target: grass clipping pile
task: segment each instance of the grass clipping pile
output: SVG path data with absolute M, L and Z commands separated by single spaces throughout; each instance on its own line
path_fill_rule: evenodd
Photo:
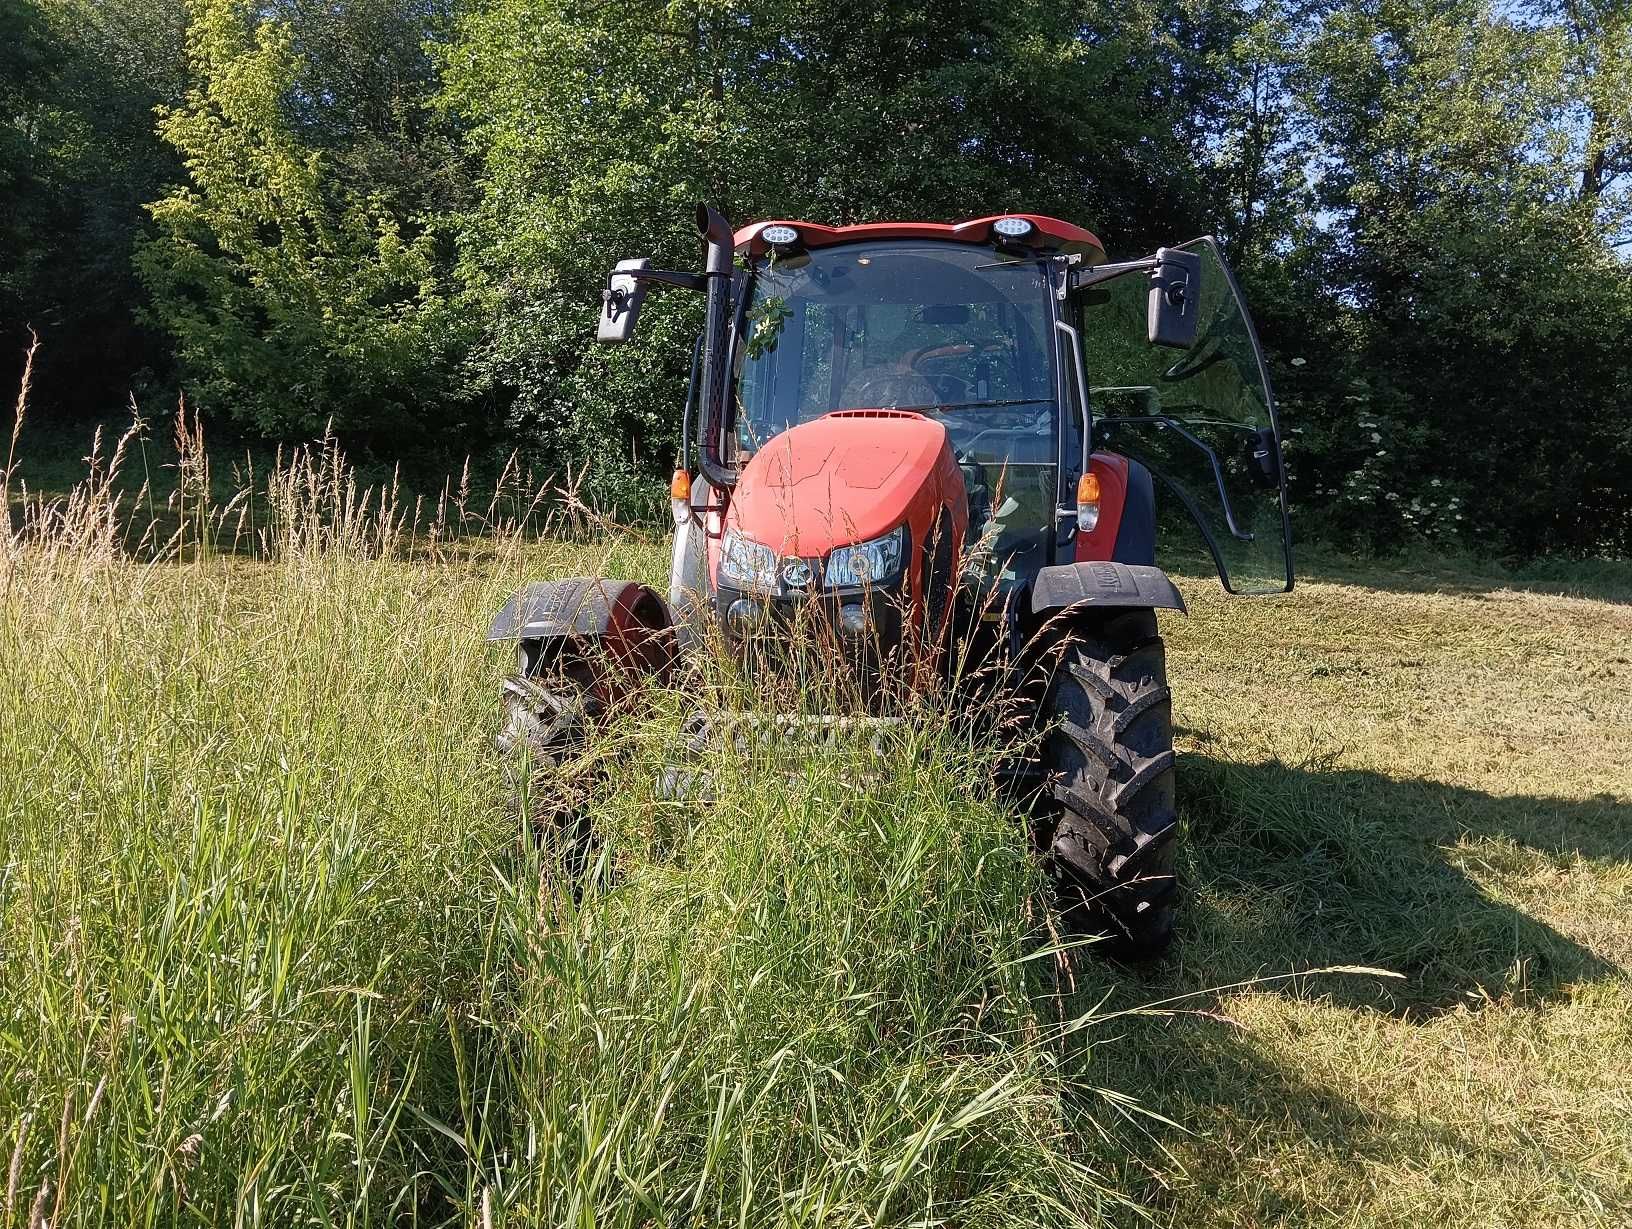
M 1061 1022 L 1021 826 L 993 801 L 989 761 L 933 715 L 902 727 L 882 758 L 859 736 L 806 750 L 789 772 L 785 750 L 726 742 L 710 755 L 708 802 L 665 800 L 657 787 L 687 714 L 679 696 L 658 696 L 649 716 L 604 727 L 568 771 L 591 783 L 599 869 L 577 893 L 553 873 L 550 852 L 519 838 L 492 738 L 498 664 L 480 642 L 486 616 L 523 576 L 661 565 L 658 551 L 489 536 L 478 559 L 415 536 L 409 520 L 360 500 L 336 460 L 297 456 L 256 498 L 299 533 L 253 532 L 249 554 L 217 554 L 202 531 L 231 523 L 200 508 L 134 559 L 121 546 L 115 481 L 67 506 L 36 501 L 8 529 L 0 578 L 0 1072 L 0 1224 L 172 1223 L 689 1224 L 1093 1223 L 1114 1200 L 1088 1166 L 1074 1093 L 1059 1071 L 1084 1022 Z

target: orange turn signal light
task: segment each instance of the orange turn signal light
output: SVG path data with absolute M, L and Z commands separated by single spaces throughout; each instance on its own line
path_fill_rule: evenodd
M 1099 521 L 1100 483 L 1098 475 L 1091 471 L 1085 473 L 1080 477 L 1077 488 L 1077 529 L 1083 533 L 1091 533 L 1096 527 Z
M 670 492 L 672 500 L 683 500 L 689 502 L 691 497 L 691 477 L 685 469 L 676 469 L 671 480 Z

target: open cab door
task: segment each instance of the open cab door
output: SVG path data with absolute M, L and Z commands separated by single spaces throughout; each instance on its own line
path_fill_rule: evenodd
M 1185 324 L 1178 337 L 1157 327 L 1157 295 L 1168 293 L 1165 283 L 1136 274 L 1093 278 L 1076 293 L 1093 420 L 1093 447 L 1123 454 L 1146 465 L 1171 498 L 1158 497 L 1158 524 L 1170 533 L 1186 515 L 1199 528 L 1227 592 L 1242 594 L 1284 593 L 1293 587 L 1293 572 L 1280 435 L 1270 383 L 1258 340 L 1239 288 L 1215 242 L 1209 235 L 1178 247 L 1199 261 L 1183 289 Z

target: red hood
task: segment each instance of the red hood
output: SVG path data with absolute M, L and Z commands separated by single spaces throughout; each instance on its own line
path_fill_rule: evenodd
M 742 468 L 727 516 L 727 525 L 786 556 L 823 557 L 836 547 L 880 537 L 901 525 L 925 485 L 939 482 L 937 464 L 949 441 L 943 424 L 908 411 L 839 411 L 791 428 L 765 444 Z

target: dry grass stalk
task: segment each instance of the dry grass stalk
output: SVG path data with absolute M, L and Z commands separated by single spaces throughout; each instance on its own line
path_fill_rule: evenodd
M 16 1141 L 9 1168 L 3 1212 L 8 1218 L 15 1204 L 17 1190 L 25 1156 L 26 1144 L 33 1117 L 33 1113 L 25 1113 L 19 1121 Z
M 15 539 L 10 510 L 10 482 L 17 464 L 17 448 L 27 411 L 33 376 L 34 361 L 39 345 L 38 336 L 30 329 L 30 343 L 25 354 L 24 369 L 15 406 L 13 427 L 10 435 L 6 465 L 0 472 L 0 509 L 4 509 L 6 516 L 4 538 L 8 564 L 15 549 Z

